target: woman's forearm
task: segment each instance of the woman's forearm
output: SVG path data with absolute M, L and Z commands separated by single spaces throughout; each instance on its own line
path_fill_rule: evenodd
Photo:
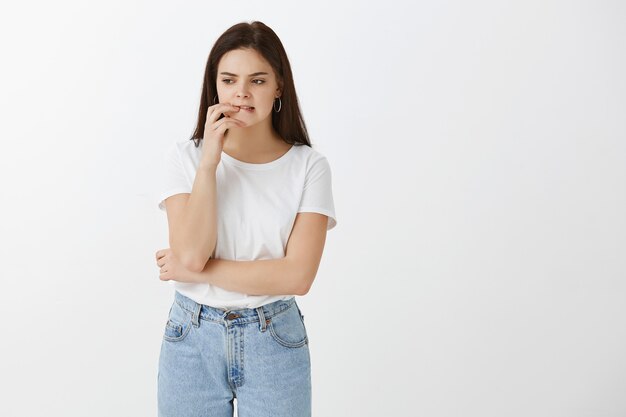
M 199 276 L 197 281 L 207 282 L 227 290 L 244 293 L 250 295 L 302 295 L 302 291 L 304 280 L 295 262 L 287 258 L 246 261 L 239 261 L 219 259 L 210 259 L 201 272 L 196 272 Z
M 217 236 L 216 170 L 217 166 L 200 166 L 197 170 L 191 194 L 188 200 L 178 229 L 172 238 L 170 245 L 179 256 L 182 262 L 190 269 L 194 271 L 201 271 L 215 248 Z

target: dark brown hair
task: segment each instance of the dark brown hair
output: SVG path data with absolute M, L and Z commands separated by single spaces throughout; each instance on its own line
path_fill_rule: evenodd
M 204 135 L 204 129 L 208 108 L 213 104 L 213 99 L 217 94 L 216 80 L 218 64 L 223 55 L 232 50 L 248 48 L 256 50 L 271 66 L 276 76 L 276 81 L 282 90 L 280 112 L 272 111 L 272 126 L 287 143 L 294 145 L 306 145 L 311 147 L 306 126 L 301 114 L 293 80 L 290 64 L 281 41 L 273 30 L 260 21 L 255 21 L 251 23 L 243 22 L 234 25 L 228 29 L 218 38 L 210 52 L 207 60 L 196 128 L 190 140 L 194 140 L 197 149 Z M 276 99 L 273 104 L 276 108 Z

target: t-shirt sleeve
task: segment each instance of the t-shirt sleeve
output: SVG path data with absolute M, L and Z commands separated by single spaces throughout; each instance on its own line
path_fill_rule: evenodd
M 160 180 L 158 196 L 158 208 L 164 211 L 166 210 L 164 200 L 173 195 L 183 193 L 191 193 L 192 189 L 192 185 L 186 176 L 183 167 L 182 159 L 176 142 L 163 153 L 162 164 L 160 168 Z
M 326 215 L 328 216 L 328 221 L 327 230 L 334 228 L 337 223 L 335 212 L 333 195 L 332 190 L 332 175 L 330 166 L 326 157 L 321 157 L 312 163 L 306 174 L 304 188 L 298 212 L 314 212 Z

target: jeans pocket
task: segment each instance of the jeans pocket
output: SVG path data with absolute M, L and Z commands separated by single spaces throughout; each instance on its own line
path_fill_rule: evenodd
M 282 346 L 290 348 L 298 348 L 308 343 L 308 337 L 301 314 L 295 303 L 286 310 L 270 318 L 268 328 L 272 338 Z
M 170 309 L 164 331 L 163 339 L 172 342 L 182 341 L 186 337 L 190 330 L 192 323 L 192 317 L 191 313 L 182 308 L 174 301 Z

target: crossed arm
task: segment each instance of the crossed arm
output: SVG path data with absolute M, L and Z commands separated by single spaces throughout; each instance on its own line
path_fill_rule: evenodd
M 276 259 L 245 261 L 240 261 L 217 259 L 209 259 L 203 270 L 199 272 L 189 272 L 192 282 L 207 282 L 230 291 L 234 291 L 252 295 L 305 295 L 311 287 L 316 275 L 321 259 L 326 237 L 328 216 L 322 214 L 304 212 L 297 214 L 287 245 L 285 257 Z

